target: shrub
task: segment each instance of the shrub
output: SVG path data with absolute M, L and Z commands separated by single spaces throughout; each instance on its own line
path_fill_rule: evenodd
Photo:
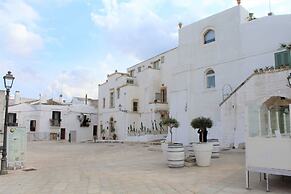
M 178 128 L 179 126 L 179 122 L 174 118 L 166 118 L 168 119 L 164 119 L 162 122 L 162 124 L 170 128 L 171 140 L 171 144 L 172 142 L 172 129 L 174 128 Z
M 207 135 L 208 133 L 207 128 L 211 128 L 213 124 L 212 120 L 209 118 L 201 117 L 200 117 L 193 119 L 191 122 L 191 126 L 195 129 L 200 129 L 198 130 L 199 136 L 199 141 L 202 142 L 207 142 Z

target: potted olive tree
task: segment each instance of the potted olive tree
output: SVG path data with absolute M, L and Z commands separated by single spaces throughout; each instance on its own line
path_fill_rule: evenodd
M 166 142 L 162 143 L 162 148 L 164 155 L 167 155 L 168 167 L 173 168 L 184 167 L 184 162 L 185 156 L 183 144 L 179 143 L 173 143 L 173 128 L 178 128 L 179 126 L 179 122 L 174 118 L 167 118 L 162 121 L 162 125 L 166 126 L 170 129 L 169 130 L 171 137 L 171 142 L 167 144 Z
M 212 120 L 209 118 L 201 117 L 197 117 L 199 118 L 196 118 L 191 121 L 191 125 L 194 129 L 198 129 L 197 133 L 199 134 L 199 143 L 193 143 L 193 148 L 197 163 L 198 166 L 209 166 L 210 164 L 213 145 L 212 143 L 207 143 L 207 135 L 208 133 L 207 128 L 211 128 L 213 124 Z

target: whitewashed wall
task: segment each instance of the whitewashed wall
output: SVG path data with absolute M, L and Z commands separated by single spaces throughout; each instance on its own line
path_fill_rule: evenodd
M 13 105 L 9 107 L 9 113 L 17 113 L 17 122 L 19 127 L 25 127 L 28 131 L 30 140 L 49 140 L 50 136 L 49 135 L 51 132 L 60 134 L 60 129 L 65 127 L 66 131 L 66 140 L 69 140 L 69 135 L 70 131 L 76 131 L 77 137 L 77 142 L 87 141 L 93 139 L 93 126 L 98 124 L 97 117 L 97 109 L 88 105 L 76 104 L 78 105 L 32 105 L 24 103 L 24 104 Z M 60 127 L 54 127 L 50 126 L 50 120 L 52 117 L 52 111 L 61 111 L 61 119 L 62 119 Z M 89 127 L 80 127 L 80 122 L 78 119 L 78 115 L 81 115 L 81 113 L 90 115 L 91 122 Z M 30 132 L 30 120 L 36 120 L 36 132 Z
M 256 68 L 274 65 L 274 54 L 277 50 L 282 42 L 291 42 L 290 34 L 291 32 L 291 15 L 283 16 L 267 16 L 250 22 L 246 20 L 248 13 L 245 9 L 239 6 L 230 9 L 207 18 L 184 27 L 179 32 L 178 61 L 176 71 L 173 75 L 173 78 L 176 82 L 173 86 L 172 98 L 178 99 L 179 103 L 172 102 L 170 110 L 171 114 L 176 115 L 181 123 L 181 127 L 177 131 L 176 140 L 187 144 L 192 141 L 197 139 L 197 132 L 193 138 L 193 130 L 190 126 L 190 123 L 193 118 L 200 116 L 210 117 L 214 122 L 214 126 L 209 131 L 209 138 L 222 138 L 223 132 L 219 103 L 222 102 L 222 90 L 225 85 L 229 85 L 234 89 L 250 75 L 251 75 Z M 212 89 L 207 89 L 205 73 L 210 68 L 215 71 L 216 80 L 216 87 Z M 205 45 L 203 43 L 203 33 L 208 29 L 214 29 L 216 41 Z
M 287 85 L 287 77 L 291 71 L 289 70 L 281 70 L 272 72 L 260 74 L 256 74 L 243 86 L 233 95 L 226 101 L 222 104 L 221 109 L 221 114 L 223 134 L 222 143 L 223 147 L 227 147 L 234 144 L 236 148 L 240 143 L 244 143 L 245 141 L 247 106 L 253 102 L 259 101 L 262 104 L 271 97 L 274 96 L 291 97 L 291 89 Z

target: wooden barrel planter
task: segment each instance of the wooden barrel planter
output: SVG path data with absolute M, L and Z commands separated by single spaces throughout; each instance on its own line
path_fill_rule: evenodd
M 168 147 L 167 153 L 168 163 L 168 167 L 173 168 L 179 168 L 184 167 L 185 153 L 184 149 L 183 144 L 178 144 L 178 143 L 176 144 L 169 144 Z
M 213 144 L 213 148 L 211 158 L 219 158 L 220 156 L 220 144 L 218 139 L 210 139 L 207 141 Z

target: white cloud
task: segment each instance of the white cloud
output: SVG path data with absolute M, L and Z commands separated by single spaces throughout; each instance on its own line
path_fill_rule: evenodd
M 33 32 L 29 31 L 25 25 L 21 24 L 14 23 L 8 25 L 6 30 L 6 37 L 5 44 L 8 51 L 15 54 L 22 56 L 32 55 L 31 54 L 36 50 L 40 50 L 43 46 L 43 41 L 41 36 Z
M 40 17 L 34 9 L 22 0 L 12 0 L 10 1 L 4 1 L 0 3 L 0 36 L 2 37 L 0 41 L 1 44 L 0 49 L 1 52 L 7 52 L 16 56 L 20 56 L 21 57 L 26 56 L 30 56 L 34 52 L 40 50 L 43 46 L 43 39 L 41 35 L 37 33 L 38 29 L 37 21 L 39 21 Z
M 129 55 L 127 56 L 120 56 L 115 58 L 111 53 L 107 53 L 104 58 L 104 59 L 94 64 L 88 64 L 76 67 L 71 70 L 62 72 L 54 77 L 52 82 L 44 93 L 48 96 L 58 97 L 62 93 L 66 98 L 70 98 L 74 96 L 79 96 L 83 97 L 87 93 L 89 97 L 96 98 L 98 97 L 98 84 L 102 83 L 105 81 L 107 74 L 110 74 L 117 70 L 120 72 L 125 72 L 127 66 L 123 63 L 130 64 L 134 64 L 140 61 L 134 57 Z
M 97 12 L 91 12 L 91 20 L 99 27 L 105 31 L 108 42 L 112 45 L 114 49 L 122 51 L 127 54 L 135 55 L 139 58 L 145 58 L 162 51 L 169 49 L 175 45 L 176 41 L 171 34 L 171 28 L 175 29 L 175 25 L 168 25 L 168 21 L 165 20 L 157 14 L 155 13 L 155 9 L 164 1 L 151 1 L 147 0 L 143 1 L 134 0 L 123 2 L 118 2 L 115 0 L 103 0 L 103 8 Z

